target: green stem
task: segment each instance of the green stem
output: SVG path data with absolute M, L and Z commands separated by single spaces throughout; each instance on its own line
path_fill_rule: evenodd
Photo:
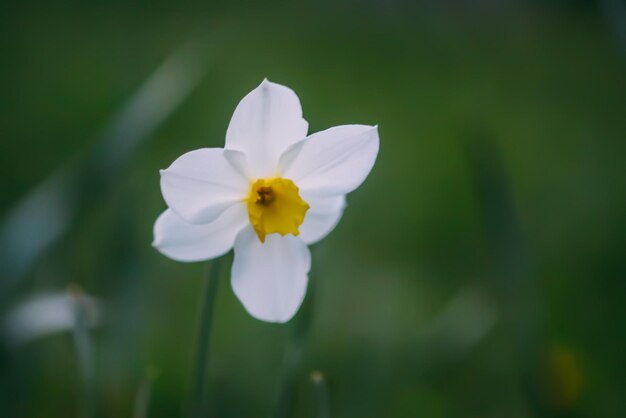
M 133 407 L 133 418 L 148 418 L 148 414 L 149 406 L 152 395 L 152 385 L 158 374 L 158 372 L 154 367 L 149 367 L 144 378 L 140 384 L 135 399 Z
M 74 320 L 74 343 L 77 357 L 80 376 L 82 383 L 78 404 L 79 416 L 83 418 L 90 418 L 94 416 L 95 407 L 94 366 L 92 348 L 88 328 L 88 315 L 83 294 L 80 288 L 75 285 L 69 285 L 68 292 L 73 302 Z
M 314 417 L 319 418 L 330 418 L 330 398 L 327 384 L 323 374 L 319 371 L 312 372 L 310 377 L 313 387 L 313 398 L 315 406 L 314 405 L 315 410 Z
M 286 346 L 283 361 L 283 369 L 282 376 L 277 389 L 272 418 L 287 418 L 292 416 L 295 408 L 296 394 L 296 380 L 303 355 L 305 341 L 311 327 L 314 302 L 315 297 L 314 280 L 310 280 L 308 294 L 300 311 L 297 315 L 294 321 L 294 329 L 289 341 Z
M 222 259 L 218 258 L 211 263 L 208 269 L 199 322 L 195 363 L 194 364 L 191 397 L 191 401 L 190 416 L 194 418 L 204 416 L 207 409 L 207 394 L 208 390 L 207 383 L 211 329 L 215 303 L 221 269 Z

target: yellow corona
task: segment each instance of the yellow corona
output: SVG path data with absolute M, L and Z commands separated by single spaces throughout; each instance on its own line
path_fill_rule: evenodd
M 291 180 L 278 177 L 277 178 L 261 179 L 252 182 L 250 191 L 246 200 L 248 208 L 250 222 L 261 242 L 265 242 L 266 235 L 272 233 L 299 235 L 299 227 L 302 223 L 309 208 L 309 204 L 300 197 L 298 187 Z

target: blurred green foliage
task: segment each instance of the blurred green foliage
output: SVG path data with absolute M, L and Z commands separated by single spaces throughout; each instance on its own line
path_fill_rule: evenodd
M 593 2 L 574 5 L 484 2 L 472 7 L 460 3 L 319 2 L 217 4 L 211 7 L 93 2 L 90 6 L 4 5 L 0 14 L 0 113 L 2 165 L 0 215 L 7 215 L 13 205 L 61 166 L 91 158 L 102 130 L 157 67 L 182 44 L 191 41 L 205 54 L 209 69 L 197 88 L 102 189 L 96 180 L 88 210 L 76 216 L 68 233 L 41 258 L 4 300 L 1 313 L 31 294 L 76 283 L 103 302 L 105 322 L 93 332 L 98 417 L 131 416 L 134 398 L 149 368 L 157 369 L 149 411 L 150 418 L 179 416 L 189 387 L 204 265 L 174 263 L 151 248 L 152 224 L 165 205 L 159 191 L 158 172 L 186 150 L 222 145 L 228 121 L 238 101 L 265 77 L 293 88 L 299 95 L 312 132 L 345 123 L 379 124 L 381 139 L 380 159 L 363 187 L 349 196 L 349 206 L 337 230 L 314 248 L 315 307 L 296 377 L 295 416 L 314 416 L 310 371 L 321 370 L 327 380 L 332 417 L 618 417 L 626 415 L 625 261 L 626 235 L 626 64 L 607 24 Z M 249 316 L 235 298 L 225 276 L 219 289 L 213 330 L 210 384 L 212 417 L 269 416 L 282 374 L 283 354 L 295 327 L 260 323 Z M 71 334 L 61 334 L 0 353 L 0 415 L 11 417 L 76 417 L 81 384 Z

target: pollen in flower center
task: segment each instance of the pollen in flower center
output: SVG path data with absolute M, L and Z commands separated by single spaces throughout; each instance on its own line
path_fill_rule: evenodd
M 248 196 L 246 200 L 248 208 L 250 222 L 261 242 L 264 242 L 266 234 L 277 233 L 285 235 L 290 233 L 297 236 L 299 232 L 299 227 L 302 223 L 309 206 L 300 196 L 298 187 L 291 180 L 278 177 L 277 178 L 259 179 L 253 182 Z
M 255 203 L 266 206 L 268 206 L 273 202 L 275 198 L 273 190 L 271 186 L 261 186 L 256 191 L 257 195 Z

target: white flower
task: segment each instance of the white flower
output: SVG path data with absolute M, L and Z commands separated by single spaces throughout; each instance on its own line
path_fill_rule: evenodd
M 43 293 L 30 297 L 13 308 L 6 315 L 2 329 L 2 336 L 11 344 L 16 347 L 34 340 L 63 331 L 72 331 L 76 326 L 77 315 L 76 311 L 78 299 L 67 292 L 55 292 Z M 101 301 L 85 294 L 81 294 L 80 299 L 84 312 L 87 327 L 91 328 L 100 324 L 102 320 L 103 309 Z
M 379 148 L 377 126 L 341 125 L 307 136 L 308 124 L 302 117 L 301 105 L 295 93 L 287 87 L 264 80 L 258 87 L 241 100 L 233 115 L 226 133 L 225 147 L 200 149 L 186 153 L 161 172 L 161 191 L 169 208 L 157 219 L 154 228 L 154 246 L 166 256 L 179 261 L 199 261 L 219 257 L 234 247 L 234 260 L 231 273 L 231 282 L 235 294 L 253 317 L 270 322 L 285 322 L 291 319 L 302 303 L 306 290 L 311 261 L 308 245 L 315 243 L 327 235 L 339 221 L 345 205 L 345 195 L 358 187 L 365 179 L 374 164 Z

